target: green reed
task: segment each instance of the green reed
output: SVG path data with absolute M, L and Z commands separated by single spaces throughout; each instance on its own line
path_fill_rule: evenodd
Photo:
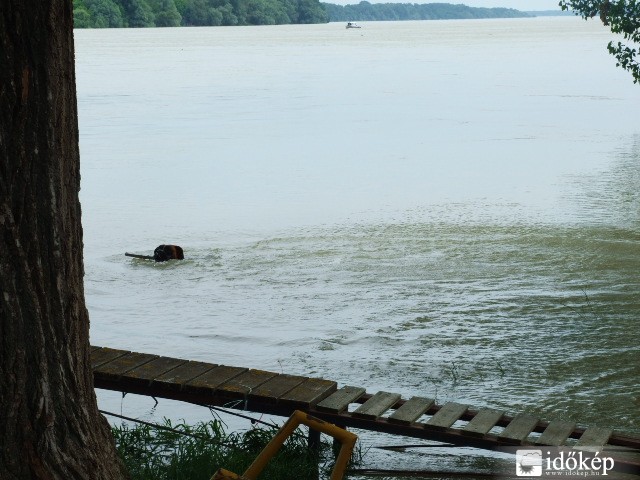
M 166 418 L 159 428 L 141 424 L 123 424 L 112 427 L 117 449 L 133 480 L 208 480 L 221 467 L 241 475 L 277 432 L 277 428 L 253 428 L 243 433 L 225 433 L 220 421 L 216 420 L 190 425 L 183 423 L 173 424 Z M 292 480 L 322 478 L 324 472 L 330 471 L 330 444 L 322 441 L 317 451 L 309 450 L 306 435 L 299 429 L 287 441 L 261 474 L 260 478 L 275 480 Z

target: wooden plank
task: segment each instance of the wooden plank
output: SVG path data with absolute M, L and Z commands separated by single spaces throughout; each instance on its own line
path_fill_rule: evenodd
M 492 409 L 482 409 L 476 414 L 470 422 L 466 425 L 462 431 L 462 433 L 466 435 L 480 437 L 486 435 L 499 421 L 503 417 L 504 412 Z
M 535 444 L 543 445 L 558 446 L 563 445 L 566 440 L 572 433 L 576 426 L 575 422 L 556 421 L 552 421 L 546 428 L 540 437 L 536 440 Z
M 185 384 L 205 373 L 217 367 L 219 365 L 195 361 L 190 361 L 155 378 L 152 383 L 154 385 L 160 385 L 164 388 L 167 388 L 173 390 L 182 390 Z
M 340 413 L 347 409 L 348 406 L 359 398 L 365 393 L 365 389 L 360 387 L 345 386 L 317 404 L 317 410 L 334 413 Z
M 118 350 L 105 347 L 94 350 L 91 351 L 91 360 L 93 370 L 119 357 L 126 355 L 131 352 L 124 350 Z
M 222 365 L 219 365 L 214 368 L 191 380 L 185 383 L 183 389 L 186 391 L 193 390 L 204 391 L 212 391 L 221 385 L 230 380 L 247 371 L 248 369 L 239 367 L 235 367 Z
M 158 357 L 157 355 L 132 352 L 128 353 L 128 354 L 118 357 L 94 370 L 94 375 L 99 375 L 103 378 L 119 378 L 129 371 Z
M 386 412 L 390 407 L 397 403 L 402 396 L 399 394 L 381 391 L 379 391 L 353 412 L 354 417 L 370 419 L 376 419 Z
M 276 376 L 254 389 L 249 395 L 249 399 L 270 403 L 277 403 L 280 397 L 284 395 L 302 383 L 308 378 L 305 377 L 281 374 Z
M 280 401 L 297 405 L 303 408 L 310 408 L 337 390 L 337 382 L 322 379 L 308 378 L 301 384 L 297 386 L 287 393 L 280 397 Z
M 254 369 L 251 369 L 241 374 L 219 386 L 218 390 L 225 392 L 247 395 L 254 389 L 266 382 L 279 374 L 278 373 Z
M 162 375 L 170 371 L 179 366 L 188 362 L 187 360 L 168 357 L 157 357 L 149 362 L 135 368 L 126 373 L 126 377 L 148 382 L 150 384 L 153 379 Z
M 579 450 L 590 451 L 594 452 L 602 450 L 602 447 L 607 444 L 613 432 L 613 430 L 609 428 L 593 427 L 589 427 L 584 432 L 574 447 Z
M 453 402 L 447 403 L 426 422 L 425 426 L 437 429 L 445 429 L 451 427 L 467 410 L 469 406 Z
M 528 414 L 518 414 L 498 436 L 499 440 L 504 442 L 517 444 L 522 443 L 535 428 L 539 422 L 539 418 Z
M 419 397 L 414 396 L 407 401 L 388 418 L 390 422 L 402 424 L 409 424 L 414 422 L 422 416 L 434 403 L 434 399 Z

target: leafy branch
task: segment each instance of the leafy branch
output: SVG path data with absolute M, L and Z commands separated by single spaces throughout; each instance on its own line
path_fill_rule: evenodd
M 612 33 L 621 34 L 625 40 L 640 45 L 640 3 L 636 0 L 560 0 L 559 5 L 563 11 L 572 10 L 586 20 L 598 15 L 603 24 L 610 27 Z M 640 64 L 637 59 L 640 51 L 640 47 L 627 45 L 619 41 L 615 42 L 611 41 L 606 48 L 617 60 L 616 66 L 621 67 L 631 73 L 634 83 L 640 83 Z

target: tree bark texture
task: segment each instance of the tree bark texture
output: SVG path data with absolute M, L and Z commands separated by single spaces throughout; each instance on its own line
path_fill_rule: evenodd
M 93 383 L 89 347 L 89 319 L 84 300 L 81 213 L 79 199 L 80 178 L 73 36 L 72 0 L 0 0 L 0 361 L 0 479 L 110 479 L 127 477 L 116 454 L 108 423 L 98 412 Z

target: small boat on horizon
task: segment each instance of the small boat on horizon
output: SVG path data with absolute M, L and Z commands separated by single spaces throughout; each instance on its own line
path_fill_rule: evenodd
M 354 28 L 360 28 L 362 27 L 358 25 L 354 22 L 348 22 L 346 26 L 347 29 Z

